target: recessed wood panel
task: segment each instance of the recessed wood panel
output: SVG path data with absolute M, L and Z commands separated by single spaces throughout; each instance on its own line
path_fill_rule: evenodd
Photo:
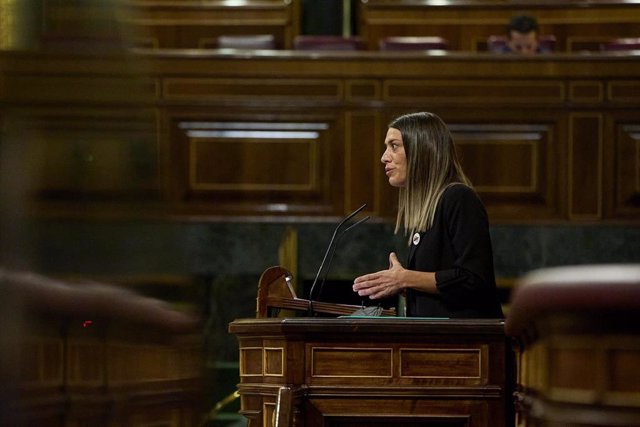
M 37 16 L 40 21 L 37 25 L 41 36 L 41 43 L 47 47 L 58 47 L 63 50 L 81 49 L 94 52 L 98 45 L 102 50 L 108 49 L 112 51 L 122 48 L 125 40 L 122 22 L 118 20 L 121 10 L 121 3 L 105 2 L 90 2 L 68 3 L 63 1 L 49 0 L 43 0 L 35 4 L 26 6 L 22 13 L 26 16 L 28 11 L 33 14 L 32 20 Z
M 143 141 L 134 141 L 126 140 L 132 135 L 101 135 L 97 133 L 63 131 L 55 135 L 49 135 L 46 141 L 42 141 L 41 151 L 46 160 L 42 165 L 42 179 L 39 187 L 45 192 L 60 192 L 69 193 L 78 192 L 103 193 L 124 192 L 145 189 L 151 191 L 157 189 L 156 147 Z
M 336 101 L 343 98 L 343 87 L 341 82 L 337 80 L 323 80 L 267 79 L 200 79 L 168 78 L 164 80 L 163 95 L 164 99 L 190 99 L 197 100 L 214 99 L 218 100 L 225 99 L 234 99 L 238 100 L 245 99 L 254 101 L 258 99 L 291 99 L 313 97 L 318 100 L 329 100 Z
M 609 370 L 610 376 L 609 391 L 635 394 L 635 404 L 640 406 L 640 372 L 637 367 L 640 366 L 640 349 L 636 348 L 621 348 L 611 350 L 609 354 Z M 636 338 L 635 343 L 637 347 L 638 341 Z
M 344 197 L 342 182 L 344 167 L 344 147 L 337 142 L 344 138 L 340 133 L 341 128 L 331 117 L 305 116 L 280 116 L 280 120 L 265 120 L 264 115 L 245 115 L 246 120 L 233 120 L 226 114 L 210 115 L 206 120 L 178 120 L 173 122 L 173 130 L 171 164 L 175 165 L 176 159 L 184 159 L 185 169 L 171 167 L 176 198 L 190 202 L 216 198 L 215 211 L 220 212 L 231 210 L 246 213 L 254 213 L 265 210 L 283 212 L 301 209 L 334 209 L 342 204 Z
M 202 138 L 190 140 L 190 188 L 194 190 L 227 190 L 240 191 L 244 190 L 265 191 L 317 191 L 318 175 L 317 171 L 318 153 L 318 140 L 281 140 L 269 138 L 268 140 L 256 139 L 227 139 L 223 138 L 216 139 Z M 274 168 L 281 159 L 287 159 L 287 168 Z M 317 138 L 319 134 L 315 133 L 310 138 Z
M 346 83 L 346 99 L 351 101 L 374 100 L 379 100 L 381 97 L 381 89 L 380 82 L 375 80 L 348 80 Z
M 504 200 L 519 201 L 524 204 L 534 203 L 546 209 L 557 210 L 549 190 L 549 179 L 559 179 L 552 165 L 558 160 L 551 157 L 550 144 L 553 128 L 546 125 L 510 125 L 506 124 L 492 125 L 454 124 L 451 128 L 457 152 L 463 167 L 477 191 L 489 200 Z
M 538 151 L 536 141 L 518 140 L 519 134 L 512 141 L 460 139 L 455 144 L 460 156 L 464 159 L 465 171 L 473 180 L 475 188 L 481 192 L 512 193 L 539 193 L 539 173 L 540 169 Z
M 477 101 L 482 99 L 485 104 L 501 103 L 508 102 L 513 104 L 550 103 L 562 102 L 565 97 L 565 88 L 563 82 L 546 82 L 534 81 L 512 82 L 497 82 L 489 80 L 477 81 L 470 80 L 464 81 L 442 80 L 387 80 L 383 88 L 384 100 L 391 101 L 415 100 L 421 98 L 436 101 L 454 100 L 461 101 Z
M 62 386 L 64 378 L 64 348 L 63 341 L 59 339 L 44 337 L 34 337 L 25 341 L 21 346 L 20 359 L 21 368 L 20 373 L 20 381 L 22 386 L 29 389 L 54 386 Z
M 322 142 L 322 133 L 329 127 L 325 124 L 316 123 L 203 122 L 182 122 L 179 127 L 185 132 L 189 142 L 189 185 L 192 190 L 200 191 L 215 190 L 250 191 L 319 191 L 319 178 L 320 146 Z
M 548 378 L 551 389 L 557 388 L 574 390 L 574 392 L 585 391 L 594 391 L 598 385 L 597 381 L 599 373 L 600 364 L 597 358 L 597 352 L 592 349 L 579 347 L 577 348 L 552 348 L 549 352 Z
M 590 81 L 578 81 L 576 82 L 572 82 L 569 86 L 569 98 L 572 102 L 589 103 L 602 102 L 604 98 L 604 90 L 602 82 Z
M 240 376 L 258 376 L 262 375 L 263 371 L 263 352 L 262 348 L 258 347 L 248 347 L 240 349 Z
M 597 219 L 602 217 L 603 140 L 602 114 L 594 113 L 576 113 L 571 115 L 570 122 L 569 160 L 570 186 L 569 192 L 570 200 L 570 214 L 573 219 Z
M 268 403 L 264 402 L 262 408 L 262 427 L 276 427 L 275 421 L 275 417 L 277 408 L 275 403 Z
M 116 386 L 175 379 L 180 376 L 180 361 L 182 357 L 179 353 L 168 348 L 159 348 L 151 345 L 117 342 L 107 345 L 106 355 L 107 362 L 106 366 L 107 382 L 111 385 Z
M 392 368 L 393 356 L 392 349 L 358 348 L 357 347 L 329 348 L 311 347 L 311 373 L 312 377 L 340 377 L 351 378 L 355 377 L 378 378 L 388 378 L 392 376 Z
M 30 160 L 21 168 L 22 172 L 30 174 L 32 190 L 43 199 L 72 198 L 86 202 L 94 200 L 119 199 L 129 200 L 134 197 L 141 199 L 157 198 L 160 191 L 158 176 L 158 154 L 155 116 L 143 114 L 138 110 L 125 109 L 117 112 L 90 109 L 82 110 L 69 109 L 63 112 L 51 109 L 44 110 L 30 116 L 15 120 L 9 133 L 20 132 L 14 136 L 15 140 L 23 140 L 21 146 L 24 158 Z
M 618 103 L 632 103 L 636 104 L 640 102 L 640 80 L 626 80 L 622 81 L 613 81 L 608 84 L 608 98 L 611 102 Z
M 481 349 L 464 349 L 435 348 L 431 349 L 400 349 L 400 377 L 423 378 L 439 378 L 472 379 L 478 380 L 481 376 L 482 356 Z
M 67 362 L 66 373 L 68 384 L 75 386 L 81 386 L 100 385 L 105 383 L 106 376 L 104 370 L 105 363 L 104 356 L 104 349 L 101 344 L 97 339 L 71 339 L 67 347 Z
M 106 104 L 129 105 L 138 102 L 147 102 L 155 98 L 158 91 L 155 80 L 147 78 L 140 78 L 129 76 L 103 76 L 99 75 L 87 76 L 76 76 L 72 75 L 60 76 L 17 75 L 8 77 L 5 89 L 5 97 L 12 102 L 19 102 L 32 101 L 41 103 L 50 102 L 90 102 Z M 122 63 L 123 68 L 127 63 Z M 134 67 L 133 62 L 129 67 Z
M 284 348 L 273 348 L 265 347 L 264 352 L 264 359 L 265 376 L 284 376 Z
M 367 112 L 348 113 L 346 127 L 346 144 L 345 169 L 347 182 L 346 186 L 345 203 L 349 211 L 355 210 L 364 203 L 368 204 L 367 211 L 378 213 L 377 196 L 383 172 L 383 167 L 377 155 L 383 144 L 382 136 L 378 132 L 380 119 L 378 114 Z

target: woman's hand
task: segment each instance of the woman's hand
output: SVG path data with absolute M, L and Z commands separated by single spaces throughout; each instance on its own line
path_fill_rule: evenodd
M 358 293 L 361 296 L 367 296 L 371 299 L 378 299 L 394 295 L 403 292 L 406 285 L 403 281 L 403 277 L 406 270 L 399 261 L 395 253 L 391 252 L 389 256 L 389 269 L 376 272 L 358 277 L 354 280 L 353 291 Z

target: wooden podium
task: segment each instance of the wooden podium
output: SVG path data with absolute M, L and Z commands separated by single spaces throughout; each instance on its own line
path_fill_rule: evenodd
M 482 426 L 505 427 L 512 425 L 511 402 L 510 351 L 502 320 L 437 320 L 390 317 L 357 318 L 353 317 L 331 318 L 297 317 L 293 318 L 272 318 L 242 319 L 231 322 L 228 330 L 239 339 L 241 413 L 247 418 L 249 427 L 321 426 L 346 427 L 383 426 L 478 427 Z

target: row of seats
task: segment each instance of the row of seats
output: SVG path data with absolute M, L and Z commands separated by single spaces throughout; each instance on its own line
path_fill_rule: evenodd
M 301 35 L 294 38 L 294 50 L 324 50 L 343 51 L 366 50 L 366 42 L 361 38 L 356 36 L 348 37 L 324 35 L 317 36 Z M 449 42 L 444 38 L 436 36 L 385 37 L 379 41 L 379 50 L 388 51 L 448 50 Z M 217 48 L 250 49 L 277 49 L 274 35 L 263 34 L 261 35 L 225 35 L 218 37 Z M 640 49 L 640 38 L 617 38 L 601 45 L 601 51 L 624 51 Z M 508 42 L 505 36 L 492 35 L 487 38 L 487 51 L 500 52 Z M 539 38 L 540 46 L 546 51 L 554 51 L 556 46 L 556 38 L 552 35 L 544 35 Z

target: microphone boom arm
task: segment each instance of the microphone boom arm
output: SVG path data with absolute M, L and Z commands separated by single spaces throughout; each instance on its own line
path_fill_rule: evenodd
M 338 235 L 338 231 L 342 228 L 343 225 L 357 214 L 368 205 L 365 203 L 357 209 L 344 218 L 336 227 L 334 231 L 330 241 L 319 268 L 317 272 L 311 287 L 309 294 L 309 315 L 313 315 L 313 293 L 317 284 L 318 280 L 323 269 L 328 256 L 335 247 L 336 237 Z M 355 223 L 346 229 L 341 235 L 355 226 L 369 219 L 369 216 Z

